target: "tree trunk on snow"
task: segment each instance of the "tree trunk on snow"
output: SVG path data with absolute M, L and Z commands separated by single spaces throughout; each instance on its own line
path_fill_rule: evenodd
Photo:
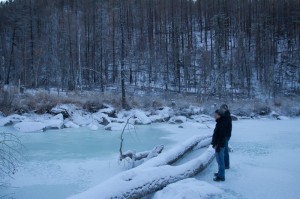
M 71 197 L 68 199 L 87 199 L 85 198 L 94 199 L 98 198 L 107 199 L 112 199 L 110 198 L 119 199 L 125 198 L 128 199 L 138 199 L 153 193 L 162 189 L 168 185 L 187 178 L 192 177 L 196 175 L 200 172 L 204 170 L 212 161 L 215 155 L 215 151 L 210 147 L 200 156 L 183 164 L 178 166 L 173 166 L 167 165 L 159 166 L 164 161 L 158 161 L 157 165 L 154 163 L 147 165 L 144 169 L 145 164 L 139 167 L 121 173 L 97 186 L 86 191 L 80 194 Z M 199 140 L 188 145 L 189 147 L 183 146 L 184 150 L 179 151 L 181 155 L 183 151 L 190 151 L 194 147 L 198 145 L 203 139 L 197 139 Z M 170 158 L 164 162 L 166 164 L 176 161 L 174 160 L 178 158 L 178 150 L 175 150 L 176 154 L 172 155 L 176 158 Z M 108 189 L 108 187 L 116 187 L 113 189 Z M 149 161 L 153 160 L 154 162 L 155 157 Z M 191 149 L 190 147 L 193 145 Z M 169 157 L 165 157 L 166 159 Z
M 185 155 L 191 151 L 195 148 L 203 148 L 209 146 L 211 142 L 211 136 L 207 136 L 203 137 L 199 136 L 200 137 L 192 138 L 192 139 L 182 143 L 181 146 L 180 150 L 174 150 L 176 151 L 171 150 L 159 156 L 159 160 L 155 159 L 152 159 L 141 165 L 139 166 L 142 167 L 156 167 L 165 165 L 169 165 L 173 164 L 179 160 Z
M 163 151 L 164 147 L 164 145 L 160 145 L 155 147 L 151 150 L 149 151 L 138 152 L 130 151 L 124 152 L 120 158 L 120 160 L 122 160 L 128 158 L 129 158 L 135 161 L 141 160 L 147 158 L 151 158 L 155 157 Z

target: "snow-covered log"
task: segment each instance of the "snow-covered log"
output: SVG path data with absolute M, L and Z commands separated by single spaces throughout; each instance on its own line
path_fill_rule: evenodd
M 141 169 L 140 167 L 123 172 L 96 186 L 80 194 L 69 197 L 69 199 L 109 199 L 113 198 L 118 199 L 136 199 L 141 198 L 162 189 L 168 185 L 177 182 L 186 178 L 193 177 L 207 167 L 213 159 L 215 153 L 214 149 L 210 147 L 200 156 L 184 164 L 177 166 L 164 165 L 164 166 L 145 168 Z
M 186 154 L 195 148 L 200 148 L 208 146 L 211 142 L 211 136 L 209 135 L 207 136 L 195 136 L 182 143 L 175 147 L 176 148 L 171 149 L 165 153 L 163 153 L 139 166 L 140 167 L 156 167 L 164 165 L 170 165 L 174 163 L 184 156 Z
M 121 158 L 123 159 L 128 158 L 129 158 L 135 161 L 141 160 L 147 158 L 149 159 L 155 157 L 163 151 L 164 147 L 164 145 L 160 145 L 153 148 L 153 149 L 149 151 L 137 152 L 129 150 L 129 151 L 124 152 Z

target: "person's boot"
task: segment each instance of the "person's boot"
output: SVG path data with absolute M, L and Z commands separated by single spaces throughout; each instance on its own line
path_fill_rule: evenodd
M 214 176 L 217 177 L 218 175 L 218 173 L 214 173 Z
M 213 180 L 217 182 L 224 181 L 225 181 L 225 178 L 222 178 L 218 176 L 213 179 Z

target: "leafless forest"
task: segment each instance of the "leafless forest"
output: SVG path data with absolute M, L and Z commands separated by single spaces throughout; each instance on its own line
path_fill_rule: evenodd
M 193 94 L 200 96 L 237 99 L 244 98 L 254 98 L 264 95 L 271 97 L 299 94 L 300 88 L 300 0 L 225 0 L 62 0 L 15 0 L 0 4 L 0 85 L 20 85 L 25 88 L 57 88 L 61 90 L 87 90 L 98 89 L 104 92 L 112 86 L 124 91 L 125 96 L 126 88 L 159 90 Z

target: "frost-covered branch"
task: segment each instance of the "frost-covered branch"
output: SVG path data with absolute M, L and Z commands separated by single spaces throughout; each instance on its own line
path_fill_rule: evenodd
M 124 133 L 126 129 L 126 128 L 128 125 L 130 121 L 130 119 L 133 117 L 129 117 L 126 122 L 125 126 L 123 128 L 122 132 L 120 136 L 120 146 L 119 150 L 120 156 L 120 160 L 121 162 L 124 158 L 129 157 L 132 159 L 134 158 L 132 156 L 131 158 L 128 154 L 127 156 L 123 154 L 123 145 L 124 137 Z
M 7 185 L 5 181 L 5 179 L 10 178 L 14 175 L 17 170 L 17 169 L 20 164 L 20 160 L 22 156 L 21 152 L 23 147 L 19 138 L 15 135 L 10 133 L 2 132 L 0 134 L 0 186 L 3 186 L 2 187 Z

